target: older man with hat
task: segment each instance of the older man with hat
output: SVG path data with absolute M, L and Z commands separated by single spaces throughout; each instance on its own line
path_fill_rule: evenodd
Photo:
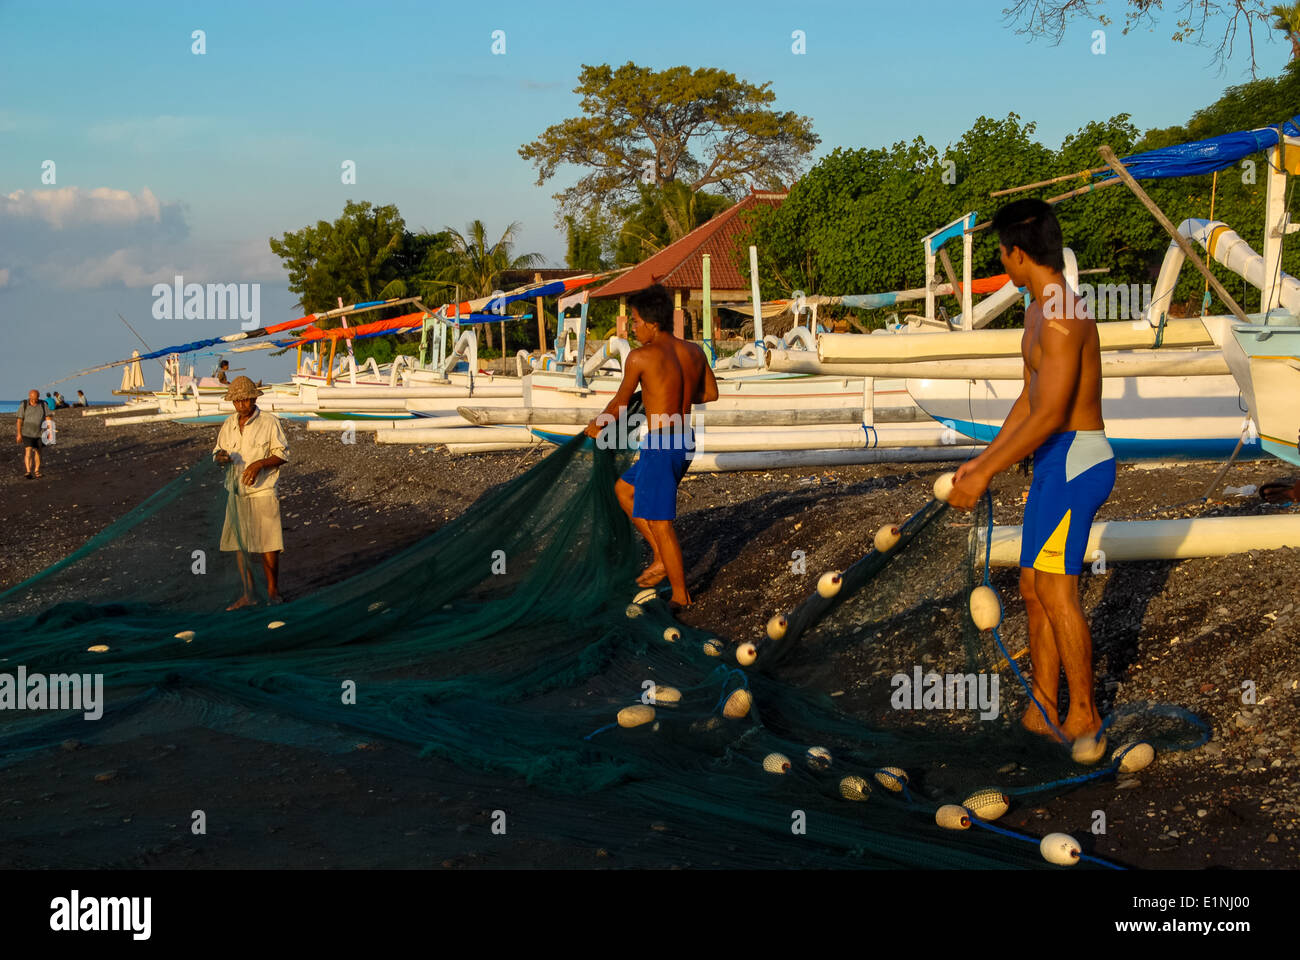
M 260 555 L 267 582 L 268 603 L 282 603 L 278 588 L 278 566 L 283 544 L 279 502 L 275 489 L 280 466 L 288 461 L 287 441 L 280 419 L 257 409 L 256 399 L 263 392 L 245 375 L 233 380 L 224 398 L 234 405 L 236 413 L 227 418 L 220 430 L 214 450 L 214 460 L 227 468 L 226 485 L 228 501 L 220 548 L 224 552 L 235 552 L 243 590 L 242 595 L 226 608 L 232 610 L 257 604 L 250 555 Z

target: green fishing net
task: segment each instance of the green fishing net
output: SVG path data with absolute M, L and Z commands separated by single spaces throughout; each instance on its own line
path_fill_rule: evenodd
M 665 816 L 676 823 L 673 856 L 731 866 L 983 867 L 1045 865 L 1032 841 L 982 826 L 954 832 L 935 825 L 935 810 L 991 786 L 1017 804 L 1063 792 L 1085 777 L 1114 775 L 1109 755 L 1094 769 L 1071 763 L 1068 752 L 1018 730 L 1024 692 L 1000 639 L 974 629 L 966 598 L 985 575 L 980 548 L 988 514 L 960 515 L 933 501 L 902 524 L 898 544 L 880 553 L 862 530 L 862 559 L 839 577 L 838 588 L 789 611 L 781 638 L 717 636 L 673 621 L 662 598 L 634 600 L 642 546 L 613 496 L 614 481 L 632 457 L 577 437 L 527 472 L 485 493 L 470 509 L 423 540 L 337 584 L 283 604 L 226 612 L 240 588 L 231 555 L 217 550 L 230 498 L 221 470 L 205 458 L 69 557 L 0 596 L 0 673 L 103 675 L 103 717 L 87 721 L 80 710 L 0 710 L 0 765 L 18 766 L 69 738 L 101 744 L 201 727 L 330 754 L 369 738 L 402 746 L 414 757 L 439 757 L 476 775 L 520 780 L 555 812 L 545 833 L 617 847 Z M 900 680 L 931 674 L 999 678 L 1000 710 L 983 720 L 976 701 L 958 709 L 917 709 L 915 698 L 900 704 Z M 1160 750 L 1190 746 L 1204 735 L 1193 717 L 1147 709 L 1113 719 L 1112 743 L 1144 738 Z M 756 643 L 756 659 L 744 665 L 747 642 Z M 978 702 L 978 682 L 964 688 Z

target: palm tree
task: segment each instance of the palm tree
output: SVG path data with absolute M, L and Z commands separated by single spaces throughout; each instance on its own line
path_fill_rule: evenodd
M 1273 5 L 1268 14 L 1274 18 L 1272 25 L 1273 28 L 1284 33 L 1291 44 L 1292 50 L 1291 60 L 1300 57 L 1300 3 Z
M 512 255 L 511 250 L 521 225 L 517 222 L 510 223 L 496 243 L 488 245 L 486 227 L 480 219 L 468 224 L 465 235 L 449 227 L 451 263 L 439 274 L 439 280 L 459 284 L 462 298 L 471 299 L 488 296 L 499 289 L 500 279 L 505 271 L 526 269 L 539 265 L 544 258 L 538 253 Z M 491 324 L 485 324 L 488 350 L 494 348 Z

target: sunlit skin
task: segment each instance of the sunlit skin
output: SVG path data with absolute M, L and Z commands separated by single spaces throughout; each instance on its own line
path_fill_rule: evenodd
M 39 450 L 28 446 L 24 451 L 24 461 L 25 473 L 40 477 L 41 455 Z M 36 406 L 40 401 L 40 393 L 34 389 L 29 391 L 27 401 L 29 406 Z M 17 418 L 16 441 L 19 445 L 23 443 L 22 430 L 22 419 L 21 415 Z M 53 420 L 53 411 L 48 414 L 48 419 Z
M 257 604 L 252 569 L 243 551 L 236 551 L 235 555 L 243 590 L 242 595 L 228 606 L 227 611 Z M 279 551 L 260 554 L 268 588 L 268 602 L 275 605 L 283 601 L 278 591 L 278 567 Z M 284 464 L 285 460 L 274 455 L 247 465 L 241 475 L 241 482 L 250 486 L 256 483 L 261 471 Z M 239 417 L 238 425 L 241 432 L 256 408 L 256 400 L 252 398 L 231 401 Z M 214 454 L 215 461 L 222 466 L 230 465 L 231 457 L 227 451 L 219 450 Z
M 626 407 L 636 389 L 640 387 L 646 416 L 652 429 L 656 426 L 656 416 L 676 418 L 661 422 L 689 424 L 692 405 L 717 400 L 717 383 L 702 350 L 698 346 L 675 337 L 672 333 L 644 320 L 637 308 L 632 307 L 633 335 L 642 345 L 628 354 L 624 369 L 624 378 L 614 397 L 599 416 L 588 424 L 585 433 L 594 439 L 607 419 L 626 416 Z M 636 580 L 641 587 L 652 587 L 667 576 L 672 588 L 671 603 L 686 607 L 692 602 L 685 580 L 683 556 L 672 520 L 646 520 L 632 516 L 634 487 L 619 478 L 614 488 L 618 501 L 636 528 L 651 546 L 654 559 Z
M 1017 286 L 1028 288 L 1032 295 L 1022 342 L 1026 384 L 995 439 L 976 457 L 960 466 L 947 503 L 961 510 L 971 510 L 986 491 L 993 477 L 1029 456 L 1054 433 L 1103 429 L 1099 341 L 1096 326 L 1059 271 L 1036 263 L 1017 247 L 1000 247 L 1003 267 Z M 1100 729 L 1101 721 L 1093 699 L 1092 640 L 1078 596 L 1078 577 L 1021 567 L 1020 587 L 1029 620 L 1029 649 L 1033 667 L 1034 695 L 1069 742 Z M 1037 708 L 1031 703 L 1022 718 L 1023 725 L 1035 733 L 1056 737 Z M 1071 697 L 1068 713 L 1062 724 L 1058 710 L 1059 678 L 1063 667 Z

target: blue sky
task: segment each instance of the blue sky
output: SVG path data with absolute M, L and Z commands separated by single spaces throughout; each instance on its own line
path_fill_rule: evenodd
M 494 234 L 516 219 L 523 225 L 519 247 L 561 266 L 564 248 L 551 195 L 577 178 L 570 170 L 541 187 L 516 150 L 552 124 L 577 114 L 576 77 L 583 63 L 713 66 L 774 87 L 777 107 L 810 116 L 825 153 L 836 147 L 875 147 L 920 135 L 939 147 L 957 139 L 978 115 L 1020 114 L 1049 146 L 1087 122 L 1127 111 L 1140 129 L 1180 123 L 1249 73 L 1240 52 L 1222 72 L 1207 49 L 1170 42 L 1174 17 L 1127 36 L 1111 25 L 1103 57 L 1092 54 L 1094 24 L 1077 23 L 1059 47 L 1018 36 L 1001 15 L 1007 0 L 915 0 L 911 2 L 585 3 L 241 2 L 132 1 L 122 4 L 0 0 L 0 333 L 0 400 L 80 369 L 128 354 L 136 341 L 117 318 L 119 311 L 155 348 L 227 332 L 238 324 L 152 317 L 152 284 L 182 273 L 189 282 L 260 283 L 264 324 L 299 315 L 266 238 L 338 215 L 347 199 L 398 204 L 409 227 L 434 229 L 482 218 Z M 1290 47 L 1273 39 L 1258 46 L 1261 76 L 1280 72 Z M 257 375 L 284 376 L 285 364 L 255 353 L 235 362 Z M 103 374 L 75 384 L 99 399 L 117 380 Z M 340 183 L 341 163 L 355 161 L 357 184 Z M 493 30 L 505 30 L 506 54 L 492 54 Z M 793 31 L 806 33 L 806 55 L 791 53 Z M 192 54 L 194 30 L 205 30 L 206 54 Z M 56 184 L 41 183 L 46 160 L 55 161 Z M 1122 5 L 1111 0 L 1111 18 L 1122 21 Z

